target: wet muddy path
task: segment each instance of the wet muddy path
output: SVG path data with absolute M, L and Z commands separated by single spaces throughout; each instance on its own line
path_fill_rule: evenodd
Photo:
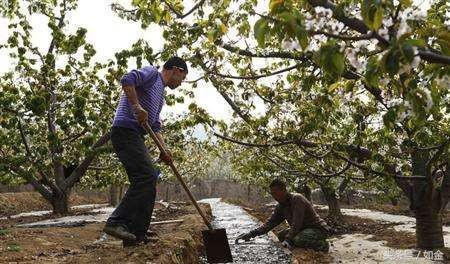
M 222 202 L 218 199 L 204 199 L 199 202 L 210 203 L 214 219 L 212 223 L 214 227 L 226 229 L 233 258 L 233 263 L 248 264 L 260 263 L 261 264 L 271 264 L 275 263 L 280 264 L 291 263 L 290 256 L 286 254 L 280 246 L 275 243 L 266 235 L 255 238 L 248 242 L 241 242 L 236 245 L 234 241 L 238 235 L 248 232 L 260 225 L 257 221 L 246 213 L 242 208 Z

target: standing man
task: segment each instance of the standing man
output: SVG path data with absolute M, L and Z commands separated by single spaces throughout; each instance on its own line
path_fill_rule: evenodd
M 278 179 L 274 179 L 270 185 L 270 191 L 272 196 L 278 203 L 272 215 L 264 225 L 245 234 L 238 236 L 236 243 L 241 239 L 247 241 L 254 237 L 265 234 L 287 219 L 290 228 L 283 231 L 278 234 L 278 238 L 283 246 L 290 248 L 295 247 L 309 248 L 315 250 L 328 252 L 329 245 L 326 239 L 330 234 L 332 230 L 320 216 L 315 211 L 312 205 L 303 195 L 296 193 L 291 193 L 287 192 L 285 183 Z
M 150 242 L 146 235 L 149 226 L 156 196 L 156 181 L 160 172 L 153 165 L 144 141 L 145 131 L 143 127 L 147 122 L 165 148 L 164 141 L 160 133 L 161 129 L 160 113 L 164 102 L 164 89 L 167 85 L 171 90 L 177 88 L 186 77 L 188 70 L 185 60 L 178 57 L 172 57 L 165 63 L 161 72 L 151 65 L 138 70 L 134 70 L 124 75 L 121 81 L 122 88 L 124 92 L 121 96 L 115 115 L 111 132 L 111 140 L 115 152 L 126 171 L 130 184 L 129 188 L 118 206 L 108 219 L 103 231 L 112 236 L 123 240 L 123 246 L 127 247 Z M 160 159 L 166 163 L 170 163 L 172 159 L 170 152 L 166 155 L 160 154 Z

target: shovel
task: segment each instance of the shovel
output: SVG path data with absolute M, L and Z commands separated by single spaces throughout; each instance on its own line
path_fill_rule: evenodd
M 233 261 L 230 248 L 227 237 L 225 229 L 214 229 L 199 206 L 196 200 L 185 183 L 182 177 L 173 163 L 171 161 L 168 165 L 170 166 L 177 179 L 178 179 L 189 197 L 192 203 L 195 207 L 201 216 L 208 229 L 203 231 L 202 230 L 202 234 L 206 251 L 207 259 L 209 263 L 227 263 Z M 167 153 L 161 143 L 147 123 L 145 123 L 144 128 L 150 135 L 162 154 L 167 156 Z

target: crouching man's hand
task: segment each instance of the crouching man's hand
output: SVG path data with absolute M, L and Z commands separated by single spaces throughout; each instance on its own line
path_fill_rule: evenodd
M 293 247 L 289 241 L 287 240 L 285 240 L 282 242 L 282 246 L 290 250 L 293 248 Z
M 247 242 L 248 241 L 252 238 L 255 237 L 250 233 L 245 233 L 240 235 L 236 238 L 235 243 L 236 244 L 240 243 L 239 242 L 239 240 L 243 240 Z

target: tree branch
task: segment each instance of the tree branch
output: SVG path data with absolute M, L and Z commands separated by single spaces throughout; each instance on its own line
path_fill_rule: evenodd
M 73 135 L 67 137 L 61 140 L 61 142 L 69 141 L 69 143 L 72 143 L 73 142 L 88 132 L 87 128 L 84 128 L 80 133 Z
M 333 17 L 348 27 L 362 34 L 368 34 L 369 30 L 362 20 L 354 18 L 350 18 L 345 16 L 341 13 L 335 12 L 336 8 L 335 4 L 327 0 L 308 0 L 311 6 L 315 7 L 320 6 L 329 9 L 333 11 Z M 442 55 L 420 47 L 418 53 L 421 59 L 431 63 L 436 63 L 450 65 L 450 56 Z M 374 37 L 377 39 L 382 46 L 387 47 L 389 46 L 389 42 L 385 39 L 375 32 L 373 32 Z
M 167 5 L 167 7 L 178 17 L 176 18 L 182 19 L 188 16 L 201 6 L 202 6 L 205 1 L 206 0 L 202 0 L 200 1 L 195 5 L 187 12 L 184 14 L 183 14 L 179 12 L 169 3 L 165 0 L 161 0 L 161 2 L 162 2 Z
M 50 93 L 50 106 L 47 112 L 47 120 L 49 132 L 51 138 L 49 141 L 49 148 L 51 152 L 53 166 L 54 168 L 54 175 L 57 185 L 60 186 L 64 183 L 64 170 L 58 154 L 61 153 L 61 147 L 59 143 L 58 144 L 56 129 L 54 123 L 54 114 L 56 102 L 56 95 L 54 90 L 54 86 L 49 81 L 48 85 Z M 63 0 L 63 7 L 60 12 L 60 16 L 58 24 L 58 28 L 61 29 L 64 25 L 64 21 L 67 9 L 66 0 Z M 56 43 L 55 35 L 53 36 L 48 51 L 47 55 L 52 54 L 54 50 Z M 51 67 L 54 68 L 55 66 L 53 61 Z M 47 80 L 47 78 L 44 79 Z
M 26 171 L 20 167 L 12 165 L 9 161 L 2 158 L 0 158 L 0 162 L 4 163 L 9 170 L 15 173 L 20 177 L 22 177 L 29 183 L 34 187 L 34 189 L 38 191 L 45 199 L 50 200 L 52 200 L 51 199 L 53 195 L 51 191 L 47 189 L 45 185 L 41 184 L 36 178 L 27 171 Z
M 244 76 L 237 76 L 227 75 L 217 72 L 213 71 L 208 69 L 207 71 L 209 74 L 213 74 L 223 78 L 237 79 L 244 80 L 254 80 L 271 76 L 275 75 L 295 69 L 300 66 L 300 64 L 296 64 L 287 68 L 283 69 L 270 73 L 258 75 Z
M 259 147 L 263 148 L 276 147 L 283 146 L 291 144 L 296 144 L 296 141 L 287 141 L 275 143 L 263 144 L 259 144 L 242 142 L 237 140 L 217 133 L 218 132 L 213 132 L 214 135 L 222 139 L 241 145 L 249 147 Z
M 257 96 L 263 100 L 265 102 L 269 104 L 274 105 L 275 103 L 274 101 L 267 98 L 261 95 L 258 91 L 256 87 L 253 90 Z
M 250 80 L 254 80 L 271 76 L 275 75 L 295 69 L 301 65 L 299 64 L 297 64 L 284 69 L 283 69 L 270 73 L 258 75 L 244 76 L 237 76 L 221 74 L 221 73 L 210 70 L 207 71 L 209 72 L 207 73 L 216 75 L 220 77 L 233 79 Z
M 368 40 L 374 38 L 374 36 L 373 32 L 371 32 L 367 34 L 363 34 L 358 36 L 353 36 L 341 35 L 330 33 L 322 30 L 318 30 L 316 31 L 309 31 L 307 32 L 311 35 L 323 35 L 328 37 L 331 38 L 343 40 L 352 40 L 356 41 L 361 40 Z
M 439 147 L 434 155 L 428 161 L 426 165 L 426 169 L 427 173 L 431 173 L 431 169 L 433 164 L 439 159 L 444 152 L 445 149 L 447 145 L 450 141 L 446 141 L 448 142 L 445 142 L 441 145 Z M 428 151 L 430 150 L 426 150 L 424 151 Z
M 321 159 L 327 156 L 331 153 L 332 153 L 332 150 L 330 150 L 322 154 L 318 155 L 311 152 L 306 149 L 303 145 L 299 145 L 299 146 L 302 150 L 304 152 L 308 155 L 318 159 Z
M 347 163 L 345 167 L 341 170 L 337 172 L 333 172 L 328 174 L 318 174 L 313 172 L 309 170 L 307 170 L 308 173 L 316 177 L 330 178 L 332 177 L 339 176 L 348 170 L 351 166 L 350 165 L 352 164 L 348 163 Z M 359 179 L 363 179 L 365 178 L 361 178 Z
M 214 77 L 210 75 L 210 79 L 213 85 L 216 89 L 226 101 L 234 111 L 236 113 L 248 124 L 251 124 L 251 116 L 240 109 L 234 101 L 230 98 L 226 92 L 221 89 L 221 83 Z M 208 69 L 202 60 L 200 63 L 201 68 L 206 72 Z M 194 57 L 201 58 L 201 55 L 197 53 Z
M 73 187 L 74 184 L 80 180 L 80 179 L 85 173 L 94 159 L 97 155 L 96 151 L 102 146 L 108 142 L 110 138 L 110 131 L 108 131 L 100 137 L 97 141 L 92 147 L 89 153 L 90 154 L 87 154 L 85 158 L 79 165 L 71 174 L 65 181 L 62 186 L 62 190 L 66 191 Z
M 223 43 L 221 40 L 216 40 L 215 44 L 230 52 L 249 57 L 264 58 L 277 58 L 292 59 L 301 61 L 305 62 L 310 60 L 311 56 L 310 54 L 306 55 L 302 54 L 294 54 L 290 52 L 279 51 L 265 52 L 259 52 L 255 53 L 251 51 L 233 46 L 232 45 Z
M 195 83 L 205 78 L 205 76 L 202 76 L 194 80 L 189 80 L 183 82 L 188 83 L 190 84 Z
M 64 21 L 66 14 L 67 9 L 66 0 L 63 0 L 63 7 L 61 11 L 60 12 L 60 16 L 58 19 L 58 28 L 61 29 L 64 25 Z M 55 46 L 56 42 L 55 37 L 53 37 L 50 44 L 47 54 L 49 54 L 53 53 Z
M 50 181 L 46 174 L 38 167 L 40 167 L 36 162 L 34 159 L 35 158 L 31 151 L 31 150 L 28 143 L 26 139 L 25 133 L 21 122 L 21 119 L 18 115 L 18 126 L 21 137 L 23 144 L 24 144 L 28 159 L 31 163 L 37 170 L 37 171 L 41 177 L 42 181 L 49 186 L 52 190 L 56 192 L 60 192 L 60 190 L 57 185 L 53 183 L 55 182 Z

